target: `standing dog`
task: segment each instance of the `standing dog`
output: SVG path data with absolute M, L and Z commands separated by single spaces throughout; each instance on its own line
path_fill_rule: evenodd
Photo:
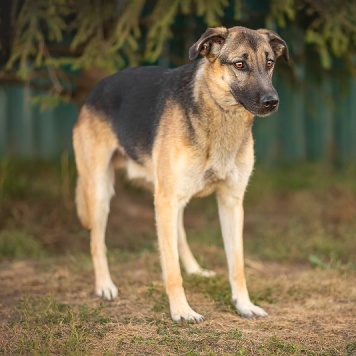
M 267 116 L 278 109 L 278 95 L 272 84 L 272 74 L 276 59 L 281 56 L 288 60 L 287 44 L 276 33 L 264 29 L 252 30 L 243 27 L 223 28 L 209 28 L 189 50 L 189 59 L 194 59 L 200 54 L 204 57 L 194 63 L 171 70 L 158 67 L 140 67 L 123 70 L 99 82 L 86 99 L 73 132 L 74 147 L 78 174 L 76 201 L 79 218 L 85 227 L 91 230 L 91 252 L 95 271 L 96 293 L 109 301 L 117 297 L 118 291 L 111 278 L 106 255 L 105 234 L 110 200 L 114 194 L 114 167 L 125 167 L 130 179 L 143 178 L 153 186 L 157 229 L 165 289 L 168 295 L 172 320 L 203 321 L 203 316 L 195 312 L 188 304 L 182 284 L 179 256 L 186 272 L 209 276 L 215 274 L 200 267 L 188 246 L 183 225 L 183 209 L 192 197 L 203 196 L 216 192 L 223 238 L 227 258 L 233 302 L 242 317 L 267 316 L 265 311 L 251 302 L 246 286 L 243 257 L 243 197 L 254 163 L 253 139 L 251 130 L 254 116 Z

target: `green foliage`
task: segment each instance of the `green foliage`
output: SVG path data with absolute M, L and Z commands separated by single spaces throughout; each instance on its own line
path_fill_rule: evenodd
M 111 70 L 118 65 L 116 57 L 112 56 L 113 54 L 111 50 L 112 45 L 111 38 L 107 38 L 104 33 L 106 24 L 111 23 L 115 18 L 116 8 L 115 3 L 109 2 L 106 4 L 99 0 L 89 1 L 81 2 L 79 7 L 74 11 L 75 15 L 72 23 L 76 30 L 69 47 L 72 52 L 82 47 L 81 55 L 76 58 L 67 57 L 68 64 L 72 64 L 72 69 L 87 69 L 94 65 Z
M 306 10 L 306 14 L 313 18 L 311 23 L 306 31 L 306 42 L 316 45 L 320 56 L 321 63 L 324 68 L 331 68 L 332 62 L 332 54 L 336 57 L 343 57 L 351 52 L 355 53 L 356 43 L 356 3 L 353 1 L 345 1 L 341 3 L 337 0 L 320 0 L 318 1 L 307 1 Z
M 288 20 L 293 21 L 296 15 L 295 0 L 271 0 L 270 7 L 270 11 L 266 19 L 266 24 L 267 28 L 275 29 L 278 26 L 285 28 Z
M 152 13 L 151 18 L 151 26 L 147 36 L 147 43 L 145 57 L 148 61 L 155 61 L 158 57 L 162 50 L 165 40 L 171 36 L 170 28 L 173 21 L 179 5 L 179 0 L 173 0 L 169 2 L 163 0 L 159 0 L 156 5 Z
M 63 35 L 67 28 L 66 18 L 71 12 L 70 2 L 59 0 L 27 0 L 20 6 L 18 1 L 14 1 L 12 5 L 12 24 L 14 35 L 10 56 L 6 66 L 7 70 L 16 68 L 17 75 L 22 79 L 29 79 L 35 70 L 45 67 L 48 71 L 40 77 L 50 77 L 52 84 L 50 91 L 58 96 L 63 92 L 63 87 L 60 82 L 58 73 L 54 70 L 52 62 L 52 55 L 49 50 L 48 45 L 49 42 L 61 43 L 63 40 Z
M 29 0 L 24 2 L 22 6 L 19 7 L 18 1 L 14 1 L 13 6 L 13 10 L 14 14 L 13 23 L 15 29 L 11 55 L 7 64 L 8 69 L 12 68 L 16 62 L 19 62 L 18 76 L 27 78 L 31 70 L 31 67 L 28 62 L 29 58 L 33 59 L 31 64 L 35 67 L 41 67 L 42 65 L 50 55 L 46 43 L 48 41 L 61 42 L 63 39 L 63 32 L 66 28 L 65 17 L 70 12 L 69 8 L 65 2 L 53 0 L 49 1 L 45 0 Z M 45 22 L 47 29 L 47 36 L 45 35 L 42 26 Z M 52 20 L 48 21 L 49 17 Z

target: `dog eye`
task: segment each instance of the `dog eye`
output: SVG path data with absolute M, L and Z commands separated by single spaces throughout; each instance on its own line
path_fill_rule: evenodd
M 245 63 L 241 61 L 239 61 L 235 63 L 236 68 L 239 69 L 244 69 L 245 67 Z
M 274 62 L 273 60 L 267 60 L 266 66 L 269 68 L 271 68 L 273 66 Z

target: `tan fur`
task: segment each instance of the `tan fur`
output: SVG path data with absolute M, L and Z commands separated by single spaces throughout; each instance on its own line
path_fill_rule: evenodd
M 114 193 L 114 167 L 126 168 L 129 179 L 141 179 L 153 188 L 158 238 L 163 275 L 173 320 L 202 321 L 203 317 L 190 307 L 185 296 L 179 260 L 187 272 L 213 277 L 214 272 L 203 269 L 195 259 L 188 245 L 183 223 L 184 208 L 192 197 L 203 196 L 216 192 L 223 237 L 229 270 L 232 298 L 238 311 L 245 317 L 268 315 L 265 311 L 251 303 L 246 286 L 243 257 L 243 205 L 244 194 L 254 165 L 253 141 L 251 129 L 254 115 L 237 102 L 231 92 L 229 83 L 236 79 L 230 70 L 215 59 L 222 42 L 221 38 L 211 44 L 210 51 L 208 46 L 203 46 L 204 34 L 190 52 L 194 58 L 199 50 L 208 57 L 200 61 L 194 85 L 193 97 L 203 110 L 204 115 L 191 119 L 195 136 L 193 145 L 187 131 L 184 113 L 178 103 L 173 100 L 166 102 L 159 124 L 151 156 L 141 154 L 139 164 L 130 159 L 122 147 L 106 118 L 84 106 L 73 132 L 74 147 L 78 172 L 76 195 L 78 215 L 84 226 L 91 230 L 91 251 L 95 270 L 96 294 L 110 300 L 117 296 L 117 289 L 111 279 L 106 256 L 105 233 L 110 200 Z M 248 51 L 254 65 L 265 60 L 268 41 L 260 39 L 260 47 L 256 53 L 242 43 L 225 51 L 233 58 L 243 50 Z M 217 28 L 216 35 L 229 39 L 226 28 Z M 233 37 L 246 30 L 236 27 L 229 35 Z M 209 29 L 208 38 L 214 37 L 214 31 Z

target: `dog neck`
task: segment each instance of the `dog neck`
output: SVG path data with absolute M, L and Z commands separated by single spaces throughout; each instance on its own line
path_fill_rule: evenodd
M 212 87 L 216 84 L 210 81 L 207 71 L 208 62 L 204 59 L 199 63 L 195 74 L 194 97 L 195 102 L 199 111 L 198 115 L 194 115 L 191 119 L 192 124 L 195 130 L 199 130 L 201 134 L 197 136 L 203 138 L 199 144 L 201 148 L 205 148 L 208 152 L 209 156 L 214 155 L 214 151 L 219 152 L 219 159 L 228 159 L 237 155 L 238 153 L 252 137 L 252 128 L 254 116 L 241 105 L 234 100 L 229 92 L 223 92 L 220 96 L 216 95 L 217 91 Z

